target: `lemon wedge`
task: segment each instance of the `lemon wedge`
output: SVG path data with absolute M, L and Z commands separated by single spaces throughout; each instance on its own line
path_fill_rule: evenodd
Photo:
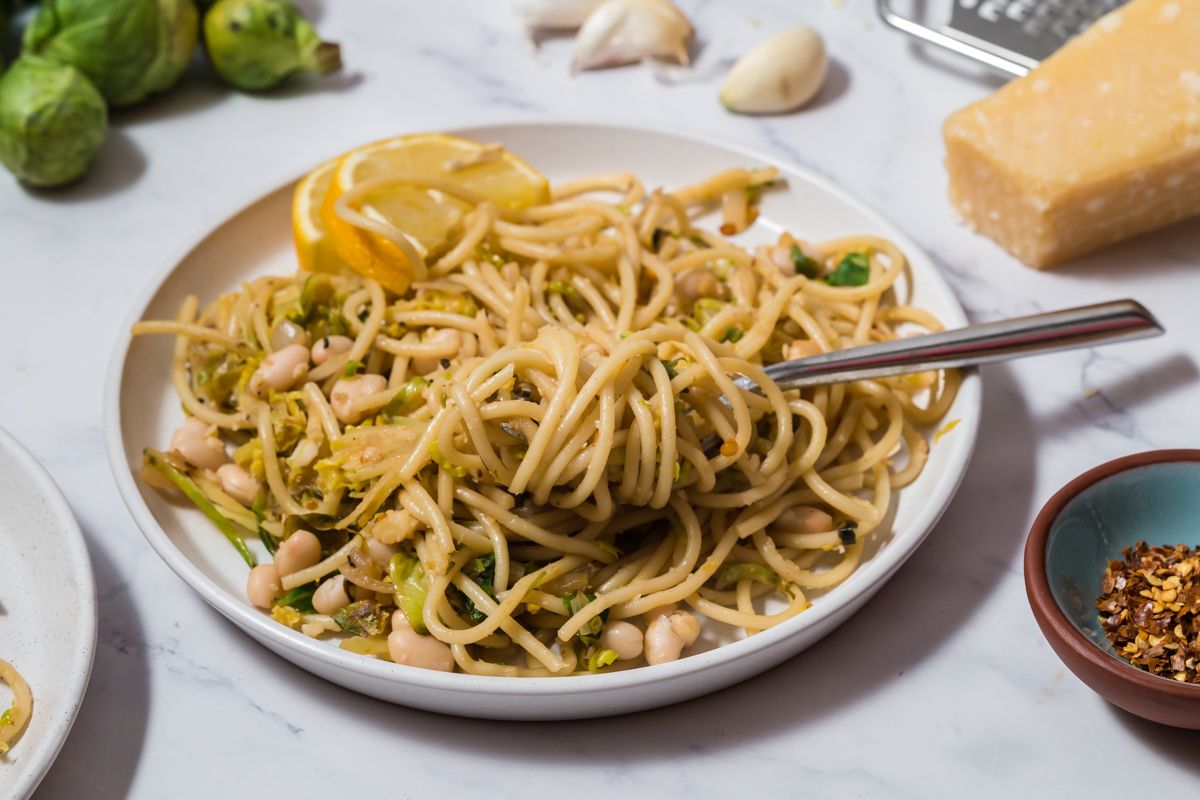
M 319 215 L 340 259 L 353 269 L 397 293 L 405 291 L 415 276 L 410 249 L 421 259 L 431 259 L 444 252 L 462 226 L 462 219 L 476 201 L 488 201 L 503 209 L 519 209 L 550 200 L 548 180 L 523 161 L 495 145 L 488 145 L 444 134 L 415 134 L 380 141 L 348 152 L 337 161 Z M 338 210 L 338 199 L 351 190 L 356 193 L 342 207 L 375 224 L 369 227 L 347 220 Z M 385 229 L 405 238 L 407 248 L 379 232 Z M 434 182 L 443 188 L 420 185 L 420 180 Z
M 344 263 L 337 253 L 335 242 L 328 234 L 322 216 L 322 207 L 332 182 L 334 170 L 339 162 L 337 158 L 320 165 L 299 181 L 294 192 L 292 215 L 294 241 L 300 268 L 307 271 L 338 272 L 344 269 Z

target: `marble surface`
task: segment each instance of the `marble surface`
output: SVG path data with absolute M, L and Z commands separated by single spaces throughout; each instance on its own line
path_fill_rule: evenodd
M 1051 274 L 1032 272 L 957 223 L 946 200 L 939 125 L 948 112 L 987 93 L 1000 82 L 968 64 L 919 49 L 878 22 L 868 0 L 689 2 L 704 48 L 695 74 L 680 76 L 637 67 L 568 77 L 569 41 L 553 40 L 534 58 L 504 2 L 362 0 L 307 3 L 325 35 L 343 42 L 347 70 L 333 79 L 258 98 L 218 88 L 199 65 L 178 90 L 150 105 L 115 115 L 111 136 L 94 175 L 66 192 L 31 194 L 0 175 L 0 272 L 3 276 L 0 419 L 32 449 L 66 491 L 88 538 L 100 593 L 100 643 L 90 690 L 73 733 L 37 796 L 41 800 L 88 798 L 314 797 L 380 792 L 401 799 L 451 791 L 463 796 L 700 797 L 739 791 L 865 797 L 1010 797 L 1018 788 L 1034 796 L 1078 797 L 1105 791 L 1111 760 L 1165 788 L 1200 783 L 1200 736 L 1155 728 L 1106 705 L 1063 669 L 1036 629 L 1024 598 L 1019 551 L 1039 504 L 1070 477 L 1103 460 L 1151 448 L 1195 446 L 1200 439 L 1196 298 L 1200 224 L 1193 222 L 1119 247 Z M 975 320 L 1127 296 L 1141 299 L 1171 331 L 1159 340 L 987 369 L 980 444 L 964 485 L 931 539 L 863 611 L 815 648 L 747 684 L 669 709 L 587 723 L 517 724 L 465 721 L 391 707 L 325 684 L 268 653 L 203 604 L 151 551 L 120 503 L 104 457 L 99 400 L 114 337 L 148 278 L 234 209 L 335 151 L 399 131 L 553 116 L 670 126 L 710 134 L 800 163 L 860 195 L 907 230 L 936 258 Z M 731 117 L 714 100 L 724 62 L 754 41 L 794 21 L 823 32 L 835 61 L 829 83 L 813 108 L 777 119 Z

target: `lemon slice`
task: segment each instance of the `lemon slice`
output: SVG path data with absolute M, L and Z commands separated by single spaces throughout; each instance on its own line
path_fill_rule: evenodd
M 292 220 L 294 241 L 300 267 L 307 271 L 338 272 L 344 269 L 344 263 L 337 253 L 335 243 L 328 233 L 322 217 L 322 206 L 333 180 L 334 170 L 338 163 L 338 158 L 324 163 L 314 169 L 297 184 L 293 198 Z
M 404 236 L 413 251 L 425 260 L 443 253 L 461 227 L 463 216 L 470 210 L 473 199 L 490 201 L 502 209 L 518 209 L 549 201 L 548 181 L 522 160 L 501 148 L 443 134 L 418 134 L 393 138 L 361 147 L 344 155 L 334 167 L 331 184 L 322 205 L 321 218 L 340 258 L 351 267 L 397 293 L 405 291 L 413 279 L 414 267 L 404 247 L 376 231 L 349 222 L 338 213 L 337 202 L 342 195 L 357 188 L 366 191 L 347 204 L 356 213 Z M 404 183 L 405 178 L 434 181 L 446 187 L 447 191 Z M 367 181 L 377 184 L 369 189 Z

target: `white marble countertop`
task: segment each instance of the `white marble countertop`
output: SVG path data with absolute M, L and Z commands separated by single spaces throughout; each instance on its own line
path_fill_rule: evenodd
M 552 41 L 535 60 L 504 2 L 308 2 L 324 36 L 342 41 L 347 71 L 324 84 L 299 86 L 267 98 L 225 92 L 198 70 L 169 97 L 115 116 L 111 139 L 93 176 L 66 192 L 31 195 L 0 175 L 0 270 L 4 278 L 0 419 L 42 460 L 68 496 L 89 540 L 100 598 L 99 647 L 89 694 L 63 752 L 37 795 L 41 800 L 94 798 L 321 797 L 375 794 L 404 798 L 455 796 L 691 797 L 770 791 L 774 796 L 921 797 L 1099 796 L 1110 786 L 1108 761 L 1162 788 L 1200 783 L 1200 737 L 1144 723 L 1105 704 L 1064 669 L 1039 634 L 1026 603 L 1019 560 L 1026 531 L 1040 504 L 1069 478 L 1101 461 L 1140 450 L 1198 444 L 1200 393 L 1195 362 L 1200 225 L 1194 222 L 1124 245 L 1051 274 L 1030 271 L 956 222 L 946 199 L 939 127 L 946 114 L 999 84 L 971 65 L 919 49 L 877 21 L 870 2 L 687 2 L 713 63 L 788 23 L 806 22 L 824 33 L 836 63 L 824 95 L 805 113 L 777 118 L 732 117 L 715 102 L 717 74 L 676 87 L 661 84 L 646 67 L 567 76 L 568 42 Z M 803 655 L 742 686 L 674 707 L 621 718 L 565 724 L 490 723 L 448 718 L 386 705 L 325 683 L 263 650 L 194 595 L 150 550 L 120 502 L 103 453 L 100 395 L 113 343 L 135 295 L 166 262 L 241 205 L 334 152 L 396 132 L 557 115 L 684 128 L 760 149 L 829 176 L 900 224 L 934 256 L 976 320 L 1131 295 L 1152 307 L 1171 331 L 1160 339 L 1099 352 L 1085 351 L 986 370 L 981 440 L 964 486 L 928 542 L 862 612 Z

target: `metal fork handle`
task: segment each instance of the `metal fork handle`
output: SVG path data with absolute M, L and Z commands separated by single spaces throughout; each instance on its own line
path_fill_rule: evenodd
M 1160 335 L 1165 330 L 1149 311 L 1136 301 L 1128 299 L 1106 303 L 1066 309 L 867 345 L 769 365 L 765 371 L 783 390 L 948 368 L 963 367 L 1018 358 L 1030 355 L 1087 347 L 1097 344 L 1140 339 Z M 735 381 L 744 388 L 756 389 L 754 382 L 743 376 Z

